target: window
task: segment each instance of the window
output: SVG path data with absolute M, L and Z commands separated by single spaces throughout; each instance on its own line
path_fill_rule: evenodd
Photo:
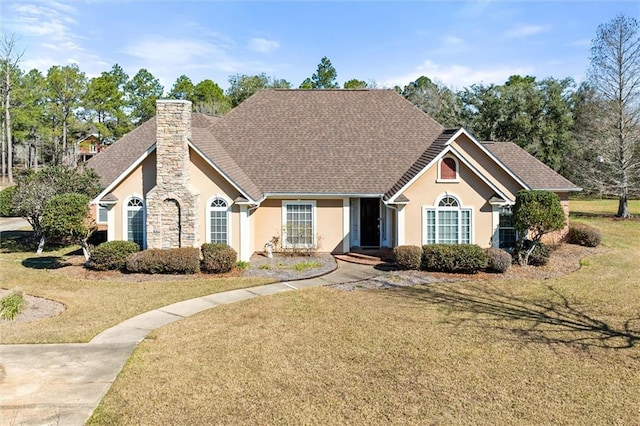
M 315 244 L 315 222 L 314 218 L 315 202 L 310 200 L 309 202 L 283 202 L 283 245 L 286 247 L 313 247 Z
M 229 219 L 228 215 L 229 211 L 229 204 L 223 199 L 218 197 L 212 200 L 209 206 L 209 241 L 212 243 L 220 243 L 229 244 Z
M 455 158 L 450 157 L 446 157 L 441 160 L 439 164 L 438 175 L 438 181 L 458 181 L 458 164 Z
M 517 234 L 514 227 L 512 210 L 510 206 L 500 207 L 499 214 L 499 223 L 498 228 L 499 248 L 507 249 L 507 250 L 516 248 Z
M 143 200 L 137 197 L 133 197 L 128 202 L 126 206 L 126 221 L 127 225 L 126 234 L 126 239 L 129 241 L 135 241 L 142 249 L 144 246 L 145 220 L 145 213 Z
M 472 213 L 471 208 L 462 208 L 460 203 L 456 197 L 446 195 L 437 202 L 437 206 L 432 208 L 425 208 L 424 219 L 424 237 L 423 239 L 425 244 L 467 244 L 471 243 L 472 223 L 471 217 Z
M 106 206 L 98 205 L 97 208 L 97 223 L 107 223 L 108 221 L 108 210 Z

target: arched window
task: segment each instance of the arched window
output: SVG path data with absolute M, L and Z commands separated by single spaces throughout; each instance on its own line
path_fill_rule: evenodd
M 437 200 L 434 207 L 428 207 L 424 209 L 424 226 L 423 239 L 425 244 L 433 244 L 437 243 L 446 244 L 466 244 L 471 243 L 472 239 L 471 228 L 472 209 L 463 207 L 458 198 L 448 194 L 446 194 Z
M 131 197 L 126 205 L 126 239 L 129 241 L 134 241 L 142 248 L 144 248 L 145 237 L 144 239 L 145 231 L 145 209 L 143 200 L 138 197 Z
M 458 181 L 458 164 L 456 160 L 452 157 L 446 157 L 440 160 L 438 175 L 438 181 Z
M 229 244 L 229 205 L 223 198 L 217 197 L 209 203 L 209 241 L 212 243 L 220 243 Z

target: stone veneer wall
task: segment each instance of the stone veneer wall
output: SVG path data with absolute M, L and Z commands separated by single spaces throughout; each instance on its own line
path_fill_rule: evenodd
M 189 170 L 190 166 L 188 142 L 191 138 L 191 101 L 157 101 L 156 168 L 156 186 L 147 193 L 146 200 L 146 216 L 147 248 L 158 248 L 195 247 L 200 245 L 199 236 L 199 195 L 189 186 Z

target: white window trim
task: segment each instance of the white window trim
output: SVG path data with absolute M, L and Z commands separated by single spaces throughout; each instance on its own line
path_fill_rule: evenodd
M 109 220 L 109 212 L 111 208 L 105 205 L 106 206 L 99 205 L 101 204 L 96 204 L 96 223 L 99 224 L 108 224 Z M 107 220 L 105 221 L 101 221 L 100 218 L 100 210 L 102 209 L 106 212 L 107 216 Z
M 436 183 L 459 183 L 460 181 L 459 175 L 460 169 L 460 163 L 456 157 L 452 155 L 444 155 L 437 163 L 437 176 Z M 454 160 L 456 168 L 456 177 L 453 179 L 446 179 L 442 178 L 441 174 L 441 170 L 442 162 L 446 159 L 450 159 Z
M 428 237 L 427 232 L 427 211 L 435 211 L 435 244 L 439 244 L 439 228 L 438 224 L 439 214 L 440 211 L 457 211 L 461 213 L 464 211 L 469 211 L 470 219 L 469 240 L 468 244 L 475 244 L 475 237 L 474 233 L 475 225 L 475 220 L 474 207 L 472 206 L 463 205 L 460 198 L 456 195 L 451 193 L 446 193 L 439 196 L 435 201 L 434 206 L 423 206 L 422 217 L 422 243 L 423 245 L 427 244 Z M 442 207 L 438 206 L 441 200 L 446 197 L 450 197 L 455 199 L 458 203 L 458 207 Z M 458 217 L 458 240 L 457 244 L 463 244 L 462 239 L 462 213 Z
M 232 204 L 229 199 L 222 195 L 216 194 L 208 199 L 206 206 L 206 221 L 205 225 L 206 231 L 205 241 L 208 243 L 211 243 L 211 211 L 212 213 L 211 203 L 216 199 L 221 199 L 226 202 L 227 206 L 226 212 L 227 226 L 227 239 L 226 244 L 231 246 L 231 208 Z
M 295 247 L 286 242 L 286 225 L 287 221 L 286 214 L 288 205 L 311 205 L 312 211 L 312 237 L 313 241 L 311 246 L 306 245 L 300 248 L 313 248 L 317 247 L 317 237 L 316 239 L 317 228 L 316 224 L 317 220 L 317 215 L 316 200 L 282 200 L 282 217 L 281 228 L 282 232 L 281 239 L 281 243 L 283 248 L 291 248 Z
M 147 205 L 146 201 L 143 196 L 135 193 L 125 199 L 123 205 L 122 224 L 122 228 L 123 232 L 122 237 L 123 241 L 128 241 L 128 205 L 131 199 L 136 198 L 142 200 L 143 206 L 142 205 L 143 215 L 143 247 L 140 249 L 145 249 L 147 245 L 146 221 L 147 217 Z

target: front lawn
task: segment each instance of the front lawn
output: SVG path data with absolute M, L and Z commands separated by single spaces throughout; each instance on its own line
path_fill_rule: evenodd
M 0 343 L 41 343 L 86 342 L 102 331 L 127 319 L 142 313 L 179 301 L 227 290 L 265 284 L 274 281 L 269 279 L 236 277 L 220 278 L 203 274 L 194 276 L 157 276 L 125 275 L 118 273 L 95 273 L 76 266 L 68 266 L 57 269 L 50 269 L 56 264 L 64 264 L 69 259 L 79 259 L 73 253 L 77 248 L 66 248 L 44 252 L 41 256 L 14 247 L 12 240 L 3 233 L 2 249 L 0 249 L 0 287 L 12 290 L 19 289 L 25 293 L 62 302 L 66 307 L 65 312 L 57 317 L 29 323 L 0 322 Z
M 579 213 L 575 219 L 599 227 L 610 251 L 584 260 L 582 269 L 560 278 L 524 281 L 505 279 L 487 281 L 447 282 L 390 290 L 359 290 L 350 292 L 333 288 L 318 288 L 281 294 L 219 307 L 153 331 L 134 353 L 88 424 L 432 424 L 636 424 L 640 402 L 640 221 L 622 221 L 599 216 L 602 202 L 572 201 L 572 210 Z M 640 214 L 640 203 L 631 206 L 632 214 Z

